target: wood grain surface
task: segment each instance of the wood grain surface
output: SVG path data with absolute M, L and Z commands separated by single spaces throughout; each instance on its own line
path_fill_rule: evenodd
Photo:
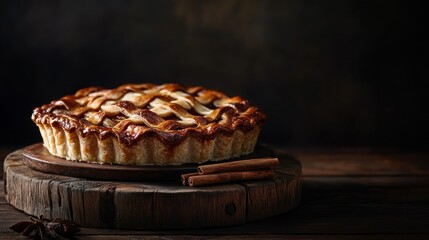
M 143 231 L 91 228 L 85 228 L 77 235 L 77 239 L 236 239 L 369 239 L 429 239 L 429 160 L 427 153 L 399 152 L 395 150 L 351 149 L 346 150 L 340 149 L 323 150 L 313 149 L 287 149 L 288 153 L 300 158 L 304 174 L 302 180 L 302 200 L 300 206 L 289 213 L 259 221 L 250 222 L 239 226 L 179 230 Z M 23 239 L 20 235 L 12 232 L 8 227 L 17 222 L 28 219 L 28 215 L 7 204 L 4 198 L 3 190 L 0 186 L 0 239 Z M 324 169 L 331 169 L 326 172 L 318 170 L 318 165 L 312 158 L 324 159 Z M 369 168 L 368 163 L 373 164 L 374 171 L 362 171 Z M 413 165 L 420 166 L 419 171 L 411 171 Z M 277 149 L 277 155 L 287 151 L 283 149 Z M 392 165 L 388 165 L 383 159 L 391 159 Z M 409 165 L 405 170 L 400 167 Z M 349 166 L 358 166 L 355 170 Z
M 294 209 L 300 202 L 301 167 L 298 161 L 290 157 L 286 157 L 280 160 L 281 164 L 275 168 L 276 173 L 273 179 L 246 181 L 202 187 L 196 187 L 182 186 L 179 175 L 175 181 L 151 181 L 137 182 L 101 181 L 51 174 L 33 170 L 23 163 L 23 150 L 18 150 L 9 155 L 4 162 L 6 200 L 12 205 L 28 214 L 37 216 L 42 214 L 48 219 L 64 218 L 73 220 L 85 227 L 94 227 L 128 229 L 171 229 L 194 228 L 237 225 L 278 215 Z M 94 168 L 92 174 L 97 174 Z

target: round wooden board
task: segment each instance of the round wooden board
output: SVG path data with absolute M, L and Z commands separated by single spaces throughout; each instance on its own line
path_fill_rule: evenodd
M 177 229 L 210 227 L 235 225 L 266 218 L 288 212 L 299 204 L 301 192 L 301 166 L 298 160 L 285 156 L 280 157 L 280 166 L 276 168 L 276 176 L 269 180 L 247 181 L 228 184 L 200 187 L 181 186 L 180 179 L 173 181 L 147 182 L 101 181 L 58 175 L 37 171 L 24 164 L 23 148 L 12 153 L 5 159 L 4 166 L 5 198 L 10 204 L 28 214 L 36 216 L 43 214 L 47 218 L 63 218 L 75 221 L 84 227 L 91 227 L 146 230 L 153 229 Z

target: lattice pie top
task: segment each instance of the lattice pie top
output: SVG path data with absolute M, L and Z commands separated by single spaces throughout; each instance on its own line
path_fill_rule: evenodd
M 248 101 L 240 97 L 228 97 L 223 93 L 198 87 L 184 87 L 177 84 L 154 85 L 150 84 L 127 84 L 114 89 L 107 89 L 92 87 L 79 90 L 73 95 L 66 96 L 35 109 L 32 116 L 34 122 L 40 124 L 48 124 L 61 127 L 68 131 L 77 131 L 84 136 L 93 133 L 102 139 L 112 134 L 116 136 L 121 143 L 131 145 L 143 137 L 149 135 L 157 135 L 162 142 L 172 145 L 178 144 L 190 135 L 198 137 L 211 139 L 220 133 L 230 135 L 236 130 L 248 131 L 259 125 L 265 120 L 265 116 L 255 107 L 249 105 Z

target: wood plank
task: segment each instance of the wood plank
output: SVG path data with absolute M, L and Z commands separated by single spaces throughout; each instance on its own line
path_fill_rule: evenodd
M 178 234 L 214 234 L 219 231 L 229 234 L 263 234 L 267 233 L 276 234 L 289 234 L 306 233 L 323 234 L 336 233 L 334 234 L 350 232 L 358 234 L 369 233 L 378 234 L 395 232 L 404 234 L 413 232 L 428 233 L 426 224 L 429 220 L 429 203 L 413 204 L 351 204 L 346 201 L 339 201 L 334 204 L 327 204 L 323 205 L 311 203 L 311 201 L 305 201 L 299 208 L 292 212 L 275 218 L 230 228 L 216 228 L 212 231 L 204 230 L 174 231 L 168 231 L 165 233 Z M 14 223 L 27 219 L 27 216 L 8 205 L 0 205 L 0 210 L 1 214 L 0 229 L 8 231 L 7 228 Z M 89 234 L 143 234 L 139 231 L 126 231 L 99 229 L 84 229 Z M 166 232 L 160 232 L 146 231 L 145 234 L 158 234 Z M 386 180 L 374 180 L 375 183 L 385 184 Z M 428 183 L 423 181 L 420 185 L 425 185 Z M 399 180 L 396 184 L 402 184 Z M 311 197 L 304 194 L 303 197 Z M 323 202 L 328 200 L 322 199 Z M 358 184 L 350 180 L 354 184 Z
M 217 239 L 221 240 L 225 239 L 242 240 L 240 239 L 247 240 L 247 239 L 252 240 L 267 239 L 280 240 L 286 239 L 293 240 L 303 240 L 314 239 L 318 240 L 341 239 L 349 240 L 366 239 L 376 239 L 395 240 L 410 239 L 423 240 L 427 240 L 428 235 L 420 234 L 393 235 L 385 234 L 379 234 L 375 235 L 371 234 L 359 235 L 251 235 L 246 234 L 242 235 L 142 235 L 125 235 L 127 236 L 119 235 L 112 236 L 110 235 L 79 235 L 79 239 L 84 239 L 99 240 L 106 239 L 106 240 L 113 239 L 111 240 L 117 239 L 121 240 L 130 239 L 146 239 L 150 240 L 169 239 L 177 239 L 182 240 L 191 239 Z
M 424 176 L 412 177 L 404 176 L 386 177 L 388 176 L 374 177 L 343 177 L 304 177 L 302 185 L 302 203 L 321 204 L 340 204 L 363 203 L 429 203 L 429 177 Z
M 309 184 L 320 186 L 321 185 L 333 185 L 344 186 L 344 185 L 352 187 L 356 186 L 363 187 L 393 187 L 416 186 L 423 186 L 421 187 L 429 186 L 429 181 L 428 183 L 429 176 L 420 176 L 415 176 L 313 176 L 303 177 L 304 181 L 305 181 Z
M 319 152 L 309 151 L 285 151 L 276 149 L 279 155 L 285 154 L 293 156 L 301 161 L 303 169 L 303 176 L 350 176 L 355 175 L 359 176 L 392 175 L 429 175 L 429 153 L 380 153 L 372 151 L 349 151 L 331 152 L 323 151 Z
M 380 155 L 387 154 L 429 154 L 429 150 L 422 150 L 399 148 L 380 148 L 358 147 L 326 147 L 322 148 L 318 147 L 293 147 L 278 145 L 269 145 L 276 153 L 294 153 L 303 154 L 301 153 L 310 154 L 355 154 L 359 155 L 360 154 L 382 154 Z
M 88 235 L 131 235 L 150 234 L 152 235 L 167 234 L 215 235 L 221 233 L 225 235 L 250 234 L 318 234 L 407 234 L 411 233 L 418 234 L 429 234 L 427 227 L 429 212 L 429 206 L 405 206 L 401 204 L 388 206 L 384 205 L 362 205 L 340 206 L 332 205 L 328 206 L 305 205 L 290 213 L 270 219 L 246 224 L 240 226 L 224 228 L 197 229 L 174 231 L 132 231 L 108 229 L 96 229 L 84 228 L 81 234 Z M 23 214 L 10 214 L 14 211 L 10 206 L 4 205 L 0 205 L 0 213 L 10 215 L 1 219 L 0 224 L 0 233 L 9 232 L 8 227 L 17 222 L 28 218 Z
M 339 234 L 376 233 L 429 233 L 429 229 L 427 229 L 427 224 L 429 220 L 429 204 L 367 204 L 319 205 L 303 205 L 289 214 L 278 217 L 264 223 L 264 227 L 261 231 L 272 233 L 280 233 L 278 229 L 285 229 L 281 233 L 298 234 L 312 233 L 315 234 L 328 234 L 332 233 Z M 252 226 L 249 224 L 249 233 L 251 233 Z
M 246 234 L 242 235 L 144 235 L 146 234 L 138 235 L 87 235 L 77 234 L 75 239 L 100 240 L 126 240 L 130 239 L 137 240 L 148 240 L 171 239 L 181 240 L 194 239 L 217 239 L 221 240 L 225 239 L 242 240 L 240 239 L 247 240 L 270 239 L 277 240 L 275 239 L 304 240 L 312 239 L 319 240 L 327 240 L 331 239 L 335 240 L 339 239 L 350 240 L 366 239 L 371 240 L 371 239 L 398 240 L 407 239 L 414 240 L 426 240 L 429 235 L 421 234 L 376 234 L 354 235 L 250 235 Z M 4 239 L 19 240 L 28 239 L 17 233 L 11 232 L 3 233 L 1 237 Z
M 429 221 L 429 204 L 376 204 L 322 205 L 308 204 L 301 206 L 295 210 L 287 214 L 261 221 L 254 222 L 232 227 L 179 230 L 149 231 L 133 231 L 109 229 L 103 229 L 87 228 L 83 229 L 82 234 L 87 235 L 138 235 L 142 234 L 157 235 L 161 234 L 174 235 L 178 234 L 199 235 L 216 235 L 222 232 L 222 235 L 253 234 L 331 234 L 407 234 L 411 233 L 418 234 L 429 234 L 429 230 L 427 224 Z M 17 211 L 8 205 L 0 205 L 0 212 L 2 216 L 0 223 L 0 232 L 9 232 L 8 227 L 16 222 L 28 219 L 25 215 Z
M 303 194 L 302 203 L 308 203 L 330 204 L 335 203 L 420 203 L 429 202 L 429 177 L 305 177 L 303 181 L 303 186 L 302 188 Z M 4 190 L 1 186 L 0 191 L 0 204 L 6 204 L 4 197 Z M 0 185 L 3 186 L 3 181 L 0 181 Z M 408 194 L 403 194 L 405 192 Z

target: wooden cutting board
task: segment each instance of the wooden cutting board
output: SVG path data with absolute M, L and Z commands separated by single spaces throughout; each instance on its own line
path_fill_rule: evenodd
M 276 174 L 274 178 L 269 180 L 248 181 L 201 187 L 181 186 L 180 177 L 176 180 L 150 181 L 136 181 L 98 180 L 80 177 L 75 177 L 38 171 L 24 164 L 23 148 L 7 156 L 4 163 L 5 197 L 10 204 L 28 214 L 36 216 L 43 214 L 47 218 L 63 218 L 75 221 L 84 227 L 92 227 L 147 230 L 152 229 L 176 229 L 210 227 L 236 225 L 277 215 L 290 211 L 299 204 L 301 189 L 301 166 L 298 160 L 285 156 L 280 158 L 280 166 L 275 169 Z M 92 174 L 98 175 L 95 169 Z

